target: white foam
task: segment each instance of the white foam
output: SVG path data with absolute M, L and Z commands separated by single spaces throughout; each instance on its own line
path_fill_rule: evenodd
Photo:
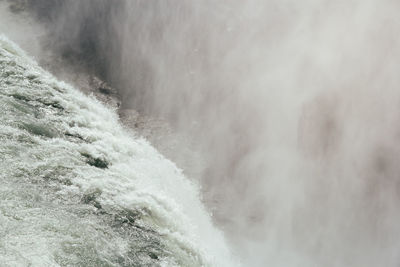
M 182 244 L 190 250 L 198 254 L 203 264 L 215 266 L 234 266 L 233 261 L 222 233 L 214 227 L 209 214 L 200 200 L 198 187 L 184 176 L 174 163 L 165 158 L 159 153 L 144 139 L 137 139 L 125 131 L 121 125 L 115 112 L 109 109 L 94 99 L 83 94 L 67 84 L 58 81 L 51 75 L 43 70 L 19 48 L 5 37 L 0 35 L 0 51 L 6 54 L 6 58 L 14 60 L 18 66 L 22 66 L 27 69 L 21 74 L 25 77 L 17 86 L 25 85 L 25 89 L 16 89 L 34 98 L 46 98 L 59 103 L 67 114 L 61 117 L 47 110 L 45 121 L 52 123 L 57 120 L 57 130 L 72 133 L 91 142 L 76 143 L 68 141 L 64 138 L 54 138 L 49 140 L 35 139 L 52 158 L 49 162 L 57 161 L 57 157 L 64 158 L 66 153 L 71 153 L 71 157 L 81 157 L 79 153 L 88 154 L 96 158 L 101 158 L 109 162 L 109 168 L 102 170 L 89 165 L 75 168 L 71 179 L 72 185 L 63 187 L 59 194 L 67 195 L 76 190 L 83 192 L 98 189 L 102 192 L 99 200 L 105 208 L 114 206 L 125 209 L 146 209 L 150 214 L 145 220 L 146 225 L 152 227 L 166 239 L 170 239 Z M 37 83 L 41 83 L 42 90 L 32 89 L 30 83 L 26 81 L 29 75 L 34 75 Z M 39 248 L 35 251 L 43 251 L 44 261 L 55 263 L 51 255 L 45 255 L 46 248 Z M 29 257 L 30 263 L 36 266 L 35 257 L 24 256 Z M 32 162 L 28 164 L 48 164 L 44 158 L 41 162 Z M 73 167 L 70 163 L 65 163 L 66 166 Z

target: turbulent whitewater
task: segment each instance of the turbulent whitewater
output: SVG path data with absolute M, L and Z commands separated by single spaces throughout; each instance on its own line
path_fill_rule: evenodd
M 233 266 L 230 254 L 221 232 L 214 228 L 209 215 L 202 205 L 196 185 L 186 178 L 174 164 L 159 154 L 146 140 L 136 137 L 121 126 L 115 113 L 94 99 L 83 94 L 67 84 L 58 81 L 50 74 L 39 67 L 34 61 L 4 36 L 0 36 L 0 184 L 0 266 Z

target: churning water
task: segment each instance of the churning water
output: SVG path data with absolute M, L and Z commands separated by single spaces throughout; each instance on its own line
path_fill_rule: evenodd
M 3 36 L 0 40 L 0 184 L 0 266 L 234 266 L 223 236 L 212 224 L 210 217 L 201 203 L 197 186 L 187 179 L 175 165 L 160 154 L 145 140 L 136 137 L 121 126 L 114 111 L 110 110 L 94 99 L 84 95 L 67 84 L 60 82 L 41 68 L 13 43 Z

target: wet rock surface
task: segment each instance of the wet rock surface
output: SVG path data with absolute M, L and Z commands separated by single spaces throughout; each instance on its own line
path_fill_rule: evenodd
M 96 96 L 96 98 L 108 105 L 114 108 L 118 108 L 121 106 L 121 102 L 120 97 L 116 89 L 111 87 L 107 83 L 96 76 L 92 76 L 89 81 L 90 88 L 92 93 Z

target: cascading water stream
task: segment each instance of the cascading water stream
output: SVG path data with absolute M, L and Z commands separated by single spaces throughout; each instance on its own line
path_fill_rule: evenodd
M 0 41 L 0 183 L 0 266 L 233 266 L 227 246 L 221 233 L 213 227 L 209 215 L 202 205 L 196 185 L 186 179 L 174 164 L 162 156 L 145 140 L 136 138 L 121 127 L 116 114 L 91 97 L 87 97 L 67 84 L 60 82 L 41 68 L 12 42 L 2 35 Z

